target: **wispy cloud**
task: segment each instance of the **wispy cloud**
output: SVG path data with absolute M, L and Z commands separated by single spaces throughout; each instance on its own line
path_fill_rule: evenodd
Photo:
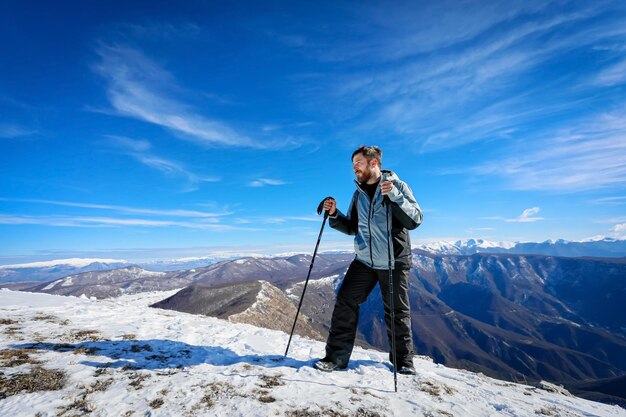
M 28 136 L 35 134 L 38 131 L 31 129 L 19 125 L 11 124 L 0 124 L 0 138 L 5 138 L 10 139 Z
M 472 235 L 478 233 L 476 232 L 481 233 L 487 231 L 492 231 L 496 230 L 495 228 L 491 227 L 471 227 L 467 229 L 464 231 L 468 234 Z
M 496 220 L 508 222 L 513 223 L 518 223 L 533 222 L 543 220 L 545 219 L 541 217 L 533 217 L 540 211 L 540 207 L 533 207 L 524 210 L 521 215 L 515 218 L 508 218 L 501 216 L 497 216 L 481 217 L 481 219 L 488 220 Z
M 92 227 L 96 228 L 107 227 L 138 227 L 161 228 L 178 227 L 183 228 L 216 231 L 216 232 L 237 230 L 244 231 L 256 231 L 260 229 L 248 228 L 244 228 L 237 226 L 215 223 L 210 219 L 206 220 L 186 221 L 160 220 L 129 218 L 96 217 L 82 216 L 38 216 L 16 215 L 8 215 L 0 214 L 0 224 L 15 225 L 38 225 L 60 227 L 84 227 L 88 228 Z
M 549 190 L 568 192 L 620 186 L 626 182 L 626 110 L 620 110 L 615 112 L 602 114 L 588 120 L 582 120 L 574 124 L 574 128 L 561 130 L 544 136 L 528 140 L 523 151 L 516 149 L 509 150 L 510 154 L 497 160 L 476 167 L 472 170 L 476 175 L 503 176 L 507 181 L 509 187 L 522 190 Z
M 109 139 L 108 144 L 114 146 L 123 150 L 125 154 L 133 158 L 137 161 L 147 166 L 157 170 L 169 176 L 176 177 L 181 177 L 187 180 L 189 185 L 184 191 L 192 191 L 197 189 L 197 184 L 204 182 L 217 182 L 221 180 L 218 177 L 197 175 L 186 168 L 181 164 L 172 160 L 155 155 L 149 151 L 151 148 L 151 143 L 146 140 L 139 140 L 125 137 L 115 136 L 106 136 Z
M 612 86 L 626 83 L 626 59 L 624 59 L 612 65 L 605 69 L 597 75 L 596 79 L 594 80 L 595 84 L 603 86 Z
M 165 210 L 139 208 L 124 206 L 100 204 L 84 203 L 36 199 L 1 198 L 0 198 L 0 201 L 15 202 L 20 202 L 36 204 L 52 205 L 110 211 L 126 214 L 142 214 L 156 216 L 179 217 L 212 218 L 227 216 L 233 214 L 230 212 L 223 212 L 215 213 L 181 209 Z
M 283 224 L 289 222 L 320 222 L 320 218 L 317 218 L 313 216 L 292 216 L 274 217 L 261 216 L 257 217 L 237 218 L 232 221 L 236 224 L 270 224 L 274 225 Z
M 614 233 L 625 235 L 626 233 L 626 223 L 621 223 L 623 224 L 618 224 L 612 227 L 611 230 Z
M 250 147 L 254 148 L 275 147 L 279 143 L 264 143 L 253 139 L 224 122 L 205 116 L 178 97 L 184 95 L 184 91 L 177 83 L 173 75 L 139 51 L 128 47 L 102 44 L 98 49 L 101 60 L 93 69 L 107 81 L 107 96 L 110 103 L 118 114 L 158 125 L 177 133 L 183 138 L 205 146 Z
M 248 185 L 251 187 L 255 187 L 274 186 L 284 185 L 288 183 L 281 180 L 265 178 L 260 178 L 257 180 L 251 181 Z
M 626 196 L 616 196 L 612 197 L 607 197 L 596 199 L 591 201 L 592 204 L 596 204 L 601 205 L 601 204 L 614 205 L 619 205 L 626 204 Z
M 127 23 L 127 22 L 115 24 L 113 29 L 117 31 L 116 35 L 124 40 L 130 37 L 133 39 L 141 39 L 150 41 L 179 40 L 186 41 L 198 39 L 203 35 L 203 29 L 198 25 L 188 21 L 184 21 L 176 23 L 172 22 L 161 22 L 153 21 L 145 24 Z
M 510 137 L 548 114 L 576 107 L 582 97 L 575 95 L 576 82 L 555 77 L 541 83 L 541 88 L 534 88 L 527 83 L 532 70 L 574 50 L 581 50 L 626 32 L 624 18 L 596 24 L 593 19 L 610 9 L 608 2 L 574 8 L 556 13 L 547 2 L 532 2 L 527 6 L 518 5 L 504 8 L 494 4 L 448 7 L 437 2 L 430 7 L 439 9 L 437 25 L 427 22 L 423 25 L 399 25 L 396 32 L 380 21 L 383 28 L 395 33 L 391 38 L 372 42 L 378 53 L 368 49 L 371 70 L 341 74 L 334 90 L 336 100 L 346 104 L 343 117 L 355 122 L 356 130 L 394 132 L 397 136 L 411 141 L 413 148 L 421 152 L 431 152 L 449 149 L 475 142 Z M 394 15 L 393 6 L 378 18 L 367 16 L 376 21 L 419 20 L 422 6 L 415 6 L 416 11 L 403 4 L 402 16 Z M 556 101 L 541 99 L 549 90 L 563 99 Z M 582 22 L 589 22 L 585 31 L 571 30 Z M 394 59 L 393 65 L 379 65 L 376 58 L 387 64 Z M 467 19 L 473 12 L 482 17 L 474 19 Z M 431 10 L 423 16 L 434 15 Z
M 544 219 L 541 217 L 533 217 L 540 212 L 540 207 L 533 207 L 524 210 L 521 215 L 516 218 L 512 219 L 506 219 L 507 222 L 518 222 L 522 223 L 529 222 L 534 222 L 539 221 Z
M 266 125 L 262 126 L 262 130 L 265 132 L 269 132 L 287 129 L 288 128 L 302 128 L 307 127 L 313 125 L 315 125 L 315 122 L 309 121 L 311 122 L 304 122 L 284 124 L 276 124 Z

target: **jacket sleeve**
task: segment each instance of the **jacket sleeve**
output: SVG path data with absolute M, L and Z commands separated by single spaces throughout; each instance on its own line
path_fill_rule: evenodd
M 388 194 L 389 198 L 392 203 L 391 205 L 393 216 L 406 228 L 410 230 L 416 229 L 422 222 L 423 218 L 423 214 L 419 205 L 416 201 L 410 188 L 407 184 L 397 179 L 394 183 L 394 187 Z
M 333 228 L 343 233 L 350 235 L 356 235 L 358 227 L 358 217 L 356 204 L 357 194 L 358 190 L 353 196 L 347 212 L 349 214 L 344 215 L 341 211 L 337 209 L 334 216 L 329 216 L 329 225 Z

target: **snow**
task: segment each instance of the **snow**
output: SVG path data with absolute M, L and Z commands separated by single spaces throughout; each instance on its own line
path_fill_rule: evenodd
M 472 250 L 476 250 L 478 248 L 483 250 L 493 248 L 510 249 L 515 247 L 516 243 L 507 241 L 497 242 L 480 239 L 463 239 L 465 240 L 449 241 L 447 240 L 433 241 L 421 244 L 414 245 L 411 247 L 433 253 L 444 254 L 464 254 L 469 252 L 473 253 Z
M 44 291 L 51 290 L 53 288 L 63 280 L 57 280 L 52 282 L 43 288 Z
M 415 359 L 418 376 L 398 375 L 398 393 L 393 393 L 393 375 L 386 359 L 387 353 L 356 348 L 347 371 L 323 373 L 312 368 L 312 363 L 324 353 L 324 343 L 293 336 L 289 359 L 281 357 L 289 335 L 284 333 L 197 315 L 149 308 L 152 303 L 172 295 L 175 291 L 126 295 L 113 299 L 98 300 L 2 290 L 0 294 L 0 317 L 12 321 L 13 332 L 4 331 L 8 325 L 0 323 L 0 349 L 23 348 L 45 368 L 64 370 L 69 377 L 61 390 L 17 394 L 0 400 L 0 416 L 49 416 L 82 414 L 79 404 L 97 416 L 146 415 L 181 416 L 245 416 L 328 415 L 412 416 L 435 415 L 473 416 L 535 416 L 543 409 L 547 415 L 580 416 L 626 416 L 624 409 L 530 387 L 492 379 L 483 375 L 444 367 L 422 356 Z M 1 370 L 7 375 L 28 372 L 32 365 L 27 364 Z M 90 334 L 95 340 L 81 339 L 81 335 Z
M 50 260 L 52 261 L 37 262 L 9 265 L 0 265 L 0 269 L 35 268 L 40 268 L 60 266 L 70 266 L 78 268 L 85 267 L 93 263 L 129 263 L 128 261 L 124 260 L 93 258 L 68 258 L 70 259 Z

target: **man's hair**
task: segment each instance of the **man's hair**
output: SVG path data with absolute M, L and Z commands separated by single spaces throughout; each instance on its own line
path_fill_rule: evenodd
M 354 159 L 354 155 L 361 154 L 367 159 L 368 163 L 373 159 L 376 159 L 379 167 L 382 167 L 382 151 L 379 147 L 375 146 L 367 146 L 363 145 L 354 151 L 352 155 L 352 159 Z

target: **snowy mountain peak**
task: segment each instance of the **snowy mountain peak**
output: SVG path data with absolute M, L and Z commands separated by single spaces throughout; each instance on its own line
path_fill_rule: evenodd
M 10 265 L 0 265 L 0 269 L 37 268 L 49 268 L 63 266 L 68 266 L 78 268 L 83 268 L 95 263 L 106 264 L 128 264 L 129 262 L 125 260 L 94 258 L 70 258 L 68 259 L 63 259 L 40 262 L 36 262 Z

